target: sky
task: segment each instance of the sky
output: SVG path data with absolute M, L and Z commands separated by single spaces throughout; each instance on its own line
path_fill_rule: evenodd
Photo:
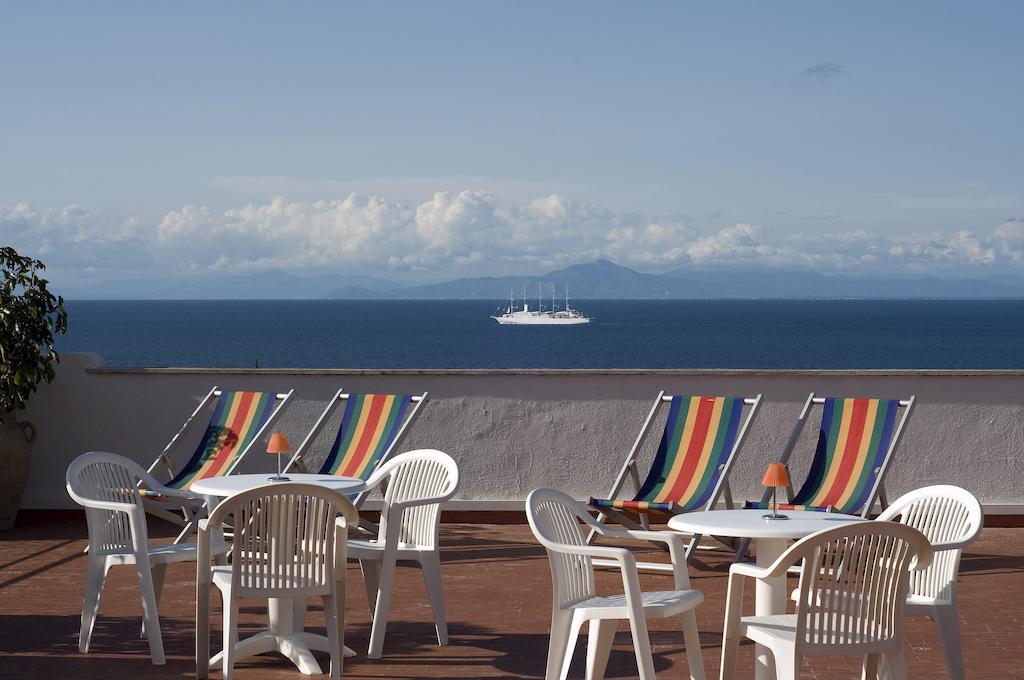
M 880 277 L 911 272 L 944 276 L 1024 275 L 1024 39 L 1024 3 L 868 2 L 856 3 L 386 2 L 373 3 L 25 3 L 6 5 L 0 28 L 0 241 L 47 262 L 52 281 L 69 286 L 150 275 L 177 277 L 283 269 L 295 273 L 360 273 L 412 284 L 480 274 L 535 273 L 603 257 L 643 271 L 660 272 L 689 267 L 798 268 Z

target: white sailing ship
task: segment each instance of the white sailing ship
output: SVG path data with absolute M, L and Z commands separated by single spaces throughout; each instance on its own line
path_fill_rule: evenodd
M 522 304 L 521 309 L 516 309 L 516 302 L 514 298 L 514 292 L 510 292 L 510 298 L 507 307 L 503 309 L 501 314 L 491 317 L 502 325 L 577 325 L 590 323 L 591 319 L 580 312 L 570 307 L 569 302 L 568 287 L 566 286 L 564 307 L 559 310 L 556 305 L 554 284 L 552 284 L 551 294 L 551 308 L 546 311 L 543 307 L 541 285 L 538 286 L 538 302 L 537 309 L 531 311 L 526 296 L 526 291 L 524 285 Z

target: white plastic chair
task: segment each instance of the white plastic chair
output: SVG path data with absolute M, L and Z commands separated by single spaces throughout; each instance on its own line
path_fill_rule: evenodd
M 802 656 L 864 656 L 864 678 L 876 680 L 880 660 L 884 655 L 892 678 L 902 680 L 906 677 L 903 641 L 904 606 L 909 586 L 910 570 L 923 570 L 931 562 L 932 550 L 927 538 L 914 528 L 891 522 L 860 522 L 818 532 L 795 543 L 769 567 L 762 568 L 743 563 L 731 565 L 727 600 L 721 671 L 721 680 L 730 680 L 735 674 L 737 648 L 741 638 L 746 637 L 770 649 L 774 657 L 777 680 L 797 680 Z M 741 617 L 744 583 L 745 578 L 783 577 L 789 567 L 801 562 L 799 594 L 795 614 Z
M 223 651 L 221 660 L 224 680 L 232 678 L 236 658 L 241 647 L 253 653 L 275 649 L 293 660 L 306 654 L 314 636 L 300 631 L 287 631 L 269 630 L 239 642 L 238 633 L 239 599 L 244 598 L 282 598 L 287 600 L 323 597 L 332 679 L 341 678 L 344 623 L 347 528 L 358 526 L 358 513 L 349 501 L 340 493 L 319 485 L 296 483 L 271 483 L 231 496 L 220 503 L 205 524 L 200 525 L 197 588 L 196 678 L 207 678 L 209 674 L 209 594 L 211 582 L 221 591 L 223 606 Z M 209 551 L 228 515 L 234 518 L 230 566 L 209 566 Z
M 421 567 L 434 616 L 438 645 L 448 645 L 448 638 L 438 544 L 440 503 L 454 496 L 459 484 L 459 471 L 456 463 L 446 452 L 424 449 L 401 454 L 381 465 L 367 481 L 367 490 L 386 484 L 381 519 L 376 540 L 349 540 L 349 558 L 359 559 L 373 621 L 368 654 L 369 658 L 381 658 L 397 560 L 416 560 Z
M 896 521 L 921 531 L 931 543 L 934 554 L 930 567 L 911 574 L 909 591 L 905 611 L 907 616 L 928 616 L 936 623 L 942 643 L 950 675 L 953 680 L 961 680 L 965 677 L 956 594 L 959 566 L 962 549 L 974 542 L 980 534 L 984 521 L 982 506 L 976 497 L 965 489 L 949 485 L 936 485 L 915 490 L 899 498 L 876 519 L 881 520 Z
M 547 551 L 552 572 L 553 608 L 546 676 L 547 680 L 565 679 L 568 675 L 576 641 L 583 624 L 589 622 L 586 670 L 587 680 L 598 680 L 604 677 L 618 619 L 629 620 L 640 680 L 653 680 L 655 674 L 646 618 L 665 618 L 682 614 L 683 633 L 691 679 L 703 680 L 705 675 L 694 609 L 703 602 L 703 593 L 690 588 L 686 564 L 686 546 L 679 533 L 632 530 L 605 526 L 591 516 L 586 505 L 557 490 L 537 489 L 530 493 L 526 503 L 527 517 L 534 534 Z M 660 542 L 668 546 L 674 577 L 674 591 L 641 592 L 636 560 L 630 551 L 624 548 L 587 545 L 585 530 L 607 537 Z M 596 590 L 593 565 L 595 557 L 612 561 L 621 569 L 624 594 L 600 597 Z
M 143 608 L 143 631 L 148 639 L 152 664 L 166 664 L 158 615 L 158 606 L 167 567 L 169 563 L 195 561 L 198 553 L 196 544 L 183 543 L 150 547 L 145 513 L 139 489 L 140 481 L 148 488 L 157 489 L 171 497 L 194 500 L 194 494 L 164 487 L 139 465 L 126 457 L 106 452 L 90 452 L 77 457 L 66 470 L 66 487 L 71 498 L 85 509 L 89 533 L 86 580 L 79 644 L 79 651 L 87 654 L 107 572 L 114 565 L 135 565 L 138 574 Z M 211 554 L 223 554 L 228 549 L 221 541 L 213 546 Z

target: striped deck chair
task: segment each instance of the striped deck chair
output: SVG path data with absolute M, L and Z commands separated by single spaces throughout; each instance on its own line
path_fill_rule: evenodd
M 884 477 L 914 404 L 915 396 L 905 400 L 853 398 L 820 398 L 811 393 L 779 462 L 786 464 L 814 405 L 822 406 L 821 421 L 816 448 L 806 480 L 795 495 L 789 488 L 789 503 L 779 505 L 779 509 L 829 511 L 868 516 L 876 502 L 880 502 L 883 510 L 887 503 L 884 488 Z M 744 507 L 764 509 L 769 508 L 770 489 L 760 502 L 747 502 Z
M 305 471 L 310 447 L 335 408 L 344 403 L 344 410 L 335 439 L 318 473 L 355 477 L 366 480 L 395 450 L 427 400 L 428 392 L 420 395 L 351 394 L 339 390 L 330 401 L 285 468 L 286 472 L 294 466 Z M 368 492 L 360 492 L 350 498 L 357 508 L 363 503 Z
M 292 393 L 224 391 L 214 386 L 149 468 L 151 474 L 157 475 L 156 469 L 163 464 L 170 478 L 164 486 L 186 493 L 194 482 L 204 478 L 227 475 L 233 472 L 271 424 L 282 412 Z M 175 542 L 179 542 L 195 529 L 202 503 L 197 507 L 184 504 L 178 494 L 173 498 L 161 494 L 160 489 L 142 489 L 142 495 L 147 512 L 184 526 Z M 175 471 L 173 452 L 181 435 L 188 430 L 194 419 L 212 403 L 212 409 L 209 423 L 193 454 L 183 467 Z
M 599 522 L 612 518 L 627 526 L 647 528 L 649 514 L 670 515 L 712 508 L 723 495 L 728 508 L 733 505 L 728 477 L 749 427 L 757 413 L 762 397 L 666 396 L 662 390 L 654 403 L 642 428 L 606 499 L 591 498 L 589 504 L 599 512 Z M 655 458 L 644 482 L 639 482 L 636 457 L 658 411 L 666 403 L 668 408 L 665 426 Z M 627 478 L 631 477 L 638 490 L 632 499 L 617 498 Z M 687 550 L 688 560 L 702 537 L 694 536 Z M 742 411 L 749 405 L 745 418 Z M 639 515 L 639 524 L 632 516 Z

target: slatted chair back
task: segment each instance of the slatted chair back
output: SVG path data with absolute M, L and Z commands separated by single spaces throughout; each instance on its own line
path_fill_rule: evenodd
M 668 409 L 665 426 L 652 466 L 634 498 L 630 500 L 614 498 L 625 477 L 621 475 L 608 499 L 590 499 L 592 507 L 648 512 L 680 513 L 706 508 L 716 500 L 759 404 L 761 395 L 753 398 L 710 396 L 662 396 L 656 402 L 652 412 L 667 401 Z M 635 465 L 635 455 L 639 446 L 635 445 L 626 465 Z M 742 412 L 748 404 L 750 408 L 745 419 Z
M 923 569 L 931 560 L 932 550 L 927 538 L 914 528 L 893 522 L 861 522 L 819 532 L 794 544 L 774 565 L 801 563 L 796 616 L 796 653 L 810 655 L 864 654 L 877 653 L 902 642 L 903 610 L 908 590 L 911 569 Z
M 208 526 L 220 526 L 229 516 L 233 518 L 234 533 L 231 548 L 231 579 L 239 597 L 302 597 L 323 596 L 332 592 L 337 572 L 344 573 L 346 556 L 346 526 L 357 526 L 359 517 L 353 505 L 339 493 L 319 485 L 281 482 L 269 484 L 234 495 L 221 502 L 211 515 Z M 201 548 L 208 548 L 209 532 L 202 532 Z M 336 519 L 340 516 L 345 517 L 345 525 L 339 526 Z
M 438 544 L 441 503 L 454 495 L 459 485 L 459 471 L 457 463 L 446 453 L 435 450 L 423 449 L 400 454 L 385 463 L 368 479 L 367 486 L 374 487 L 386 479 L 386 487 L 377 538 L 389 545 L 397 544 L 404 548 L 426 550 L 434 550 Z
M 934 553 L 933 560 L 928 568 L 912 573 L 910 579 L 910 594 L 950 603 L 954 598 L 962 549 L 975 541 L 980 534 L 984 521 L 982 506 L 976 497 L 964 489 L 949 485 L 936 485 L 915 490 L 899 498 L 877 518 L 883 521 L 896 521 L 921 531 L 931 543 Z
M 556 610 L 585 600 L 596 595 L 596 590 L 592 557 L 579 550 L 587 547 L 586 536 L 582 527 L 586 526 L 585 507 L 575 502 L 567 502 L 567 497 L 560 492 L 549 489 L 537 489 L 532 492 L 527 501 L 527 519 L 536 538 L 545 547 L 549 560 L 552 577 L 554 606 Z
M 238 465 L 270 424 L 281 412 L 291 393 L 281 394 L 270 392 L 222 391 L 214 388 L 193 415 L 193 418 L 211 398 L 215 400 L 209 423 L 198 445 L 190 458 L 165 486 L 187 490 L 196 480 L 230 474 Z M 166 459 L 181 432 L 179 432 L 165 450 L 162 458 Z M 189 426 L 187 421 L 182 431 Z
M 66 483 L 69 496 L 85 509 L 89 534 L 89 553 L 94 556 L 122 554 L 147 550 L 148 534 L 139 491 L 139 483 L 151 478 L 140 465 L 129 459 L 116 454 L 103 452 L 89 452 L 74 459 L 66 471 Z

